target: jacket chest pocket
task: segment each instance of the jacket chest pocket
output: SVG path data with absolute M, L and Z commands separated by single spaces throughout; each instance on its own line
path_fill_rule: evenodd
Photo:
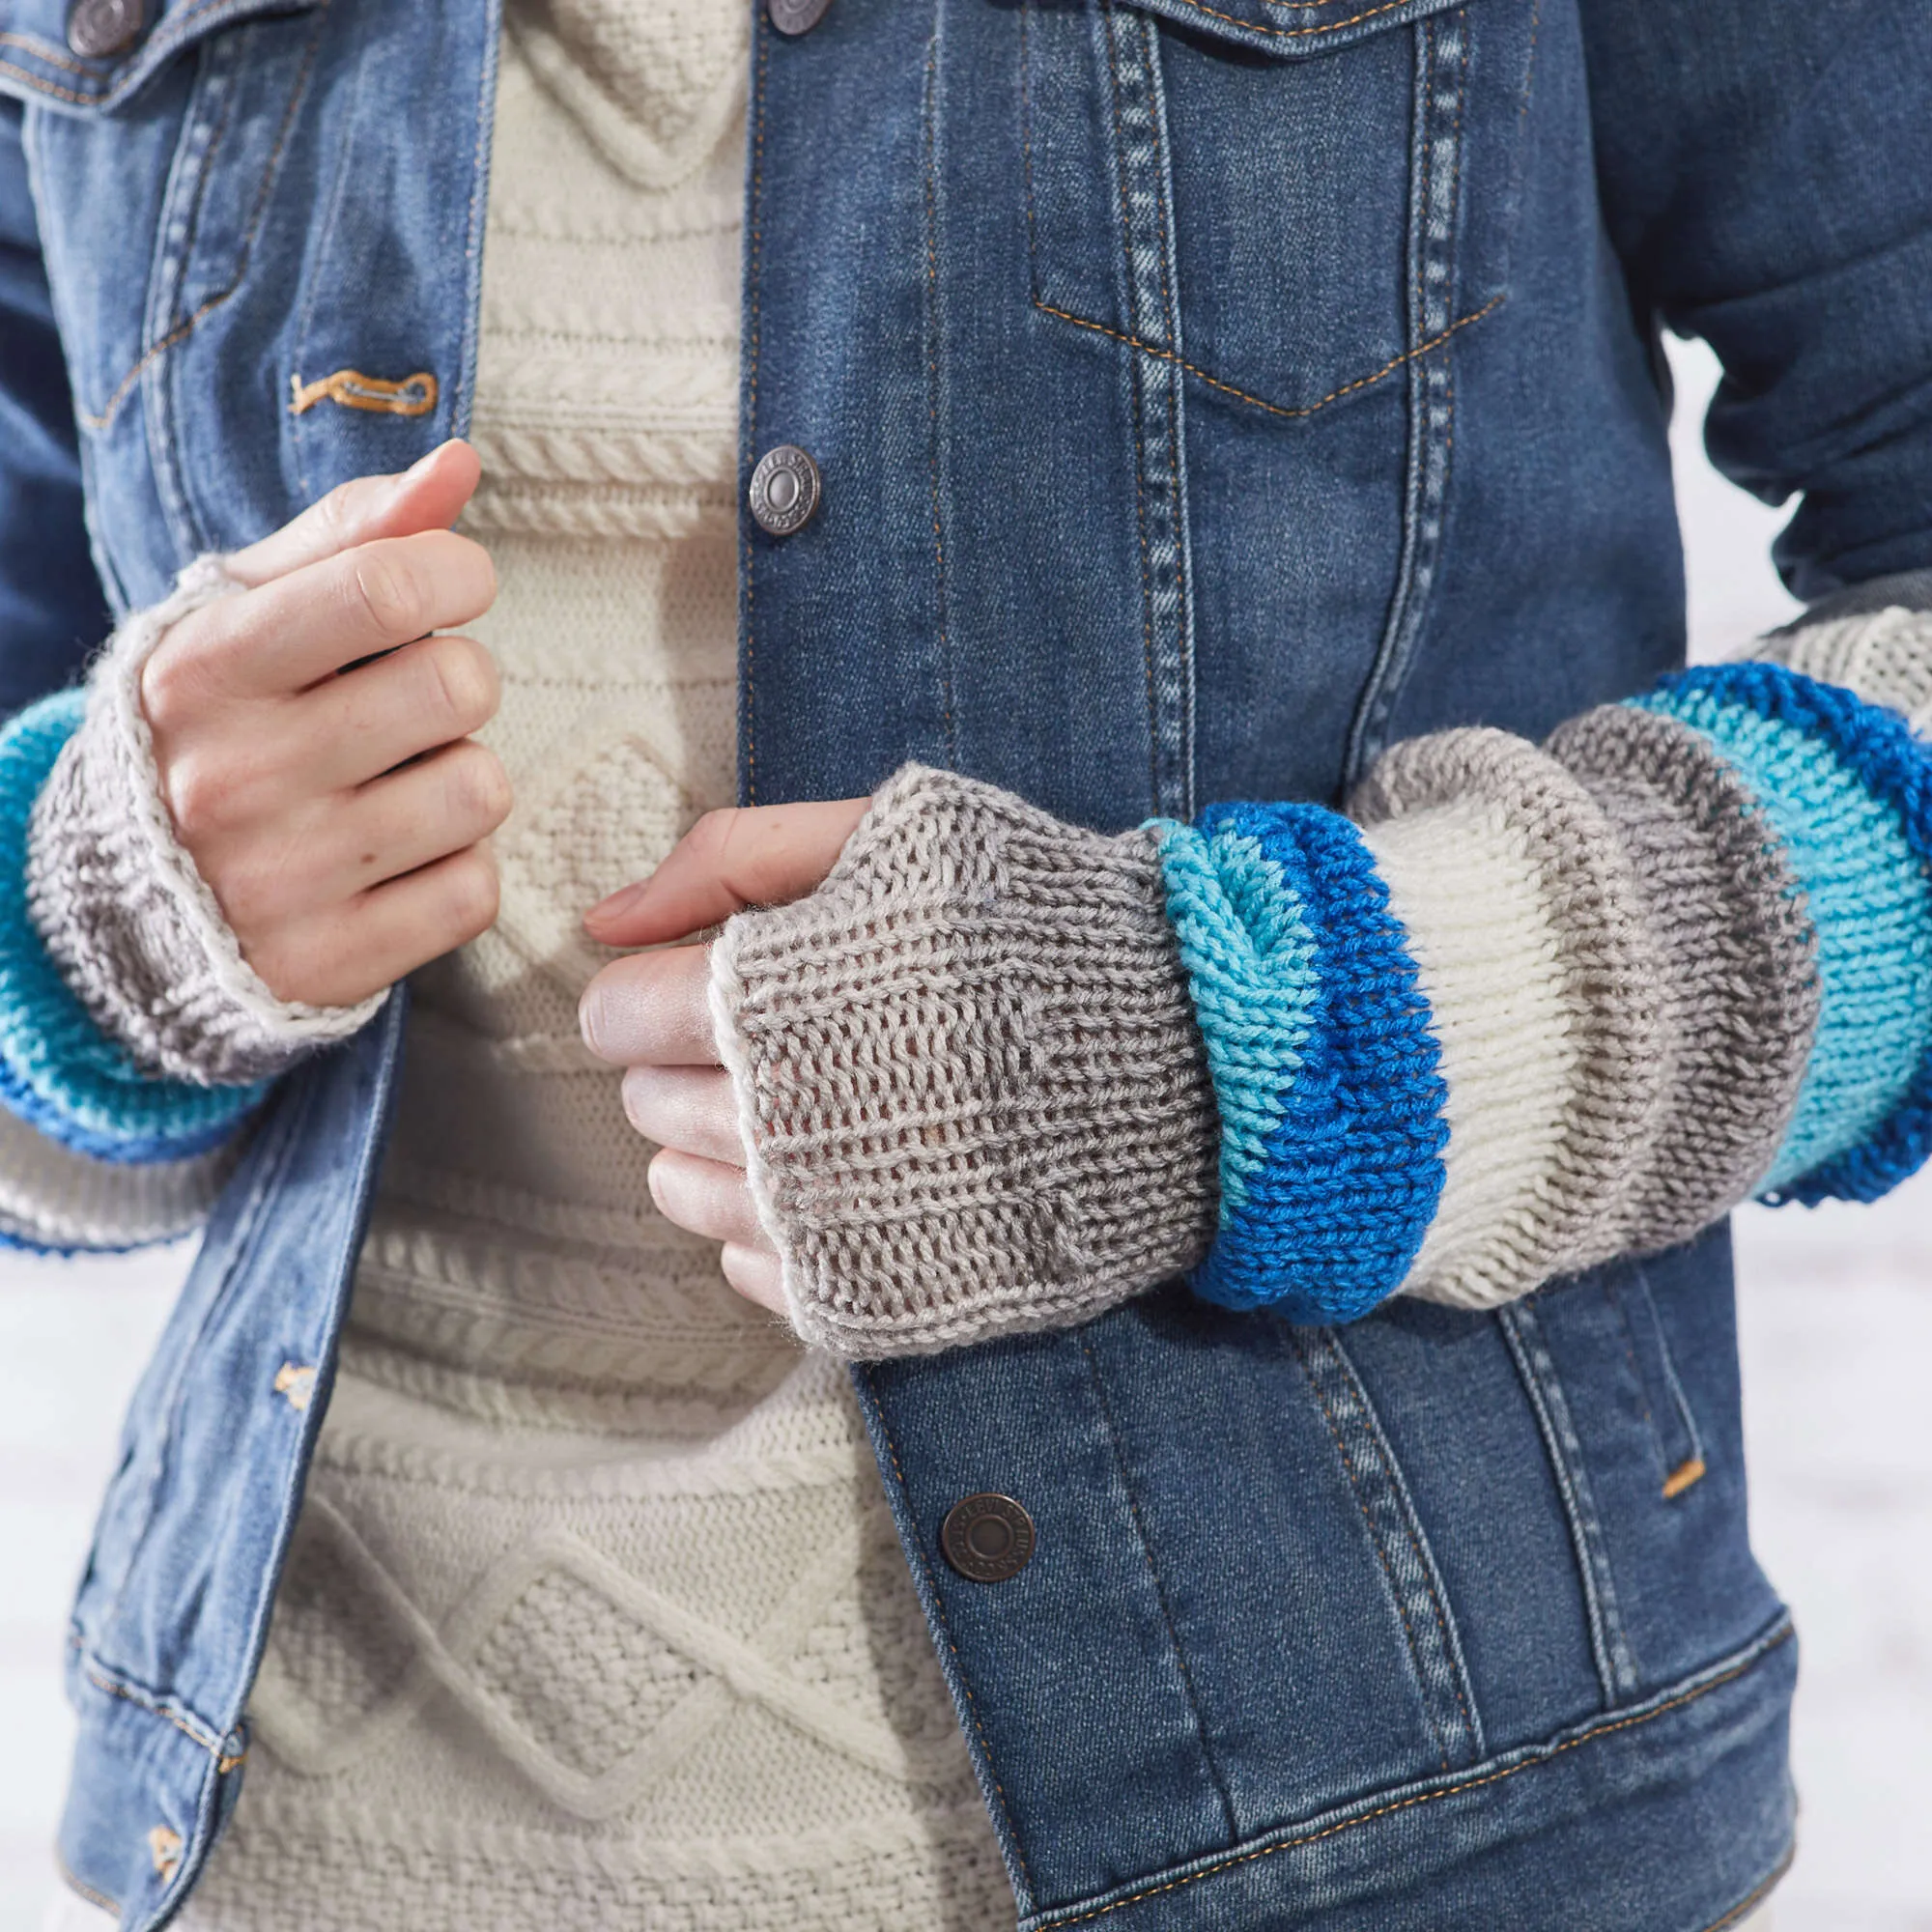
M 1178 364 L 1214 398 L 1282 418 L 1307 417 L 1370 388 L 1501 305 L 1507 284 L 1535 39 L 1535 0 L 1400 0 L 1281 6 L 1263 0 L 1022 1 L 1027 216 L 1033 304 L 1051 317 Z

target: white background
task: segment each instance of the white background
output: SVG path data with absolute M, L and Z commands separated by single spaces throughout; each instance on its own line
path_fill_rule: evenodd
M 1803 1805 L 1800 1860 L 1778 1897 L 1777 1932 L 1932 1932 L 1932 1172 L 1876 1208 L 1740 1214 L 1741 1312 L 1755 1546 L 1774 1580 L 1795 1606 L 1804 1642 L 1795 1750 Z M 124 1404 L 188 1259 L 179 1250 L 161 1256 L 52 1264 L 0 1252 L 0 1932 L 33 1932 L 51 1887 L 49 1848 L 71 1740 L 59 1679 L 66 1608 Z M 1702 458 L 1696 430 L 1716 371 L 1702 348 L 1673 346 L 1681 391 L 1676 441 L 1695 653 L 1720 654 L 1791 611 L 1765 554 L 1779 518 L 1717 479 Z

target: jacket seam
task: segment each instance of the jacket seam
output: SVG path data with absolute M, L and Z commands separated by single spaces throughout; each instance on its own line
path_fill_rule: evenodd
M 1075 1331 L 1094 1385 L 1098 1413 L 1128 1507 L 1143 1558 L 1201 1743 L 1202 1754 L 1223 1810 L 1232 1841 L 1239 1835 L 1234 1802 L 1212 1749 L 1188 1660 L 1176 1628 L 1165 1583 L 1155 1563 L 1142 1513 L 1127 1473 L 1118 1433 L 1100 1367 L 1087 1331 Z
M 90 1886 L 76 1876 L 64 1859 L 56 1853 L 55 1860 L 56 1867 L 63 1883 L 81 1897 L 116 1918 L 121 1918 L 123 1909 L 120 1902 Z
M 1304 418 L 1351 394 L 1377 384 L 1397 370 L 1430 354 L 1463 329 L 1486 318 L 1505 303 L 1508 292 L 1500 293 L 1477 309 L 1455 319 L 1429 338 L 1394 357 L 1370 374 L 1346 384 L 1305 407 L 1277 404 L 1216 377 L 1177 353 L 1137 336 L 1058 307 L 1036 296 L 1033 305 L 1041 312 L 1078 327 L 1106 336 L 1125 346 L 1173 364 L 1212 388 L 1274 415 L 1289 418 Z
M 1795 1859 L 1796 1842 L 1788 1842 L 1783 1854 L 1768 1875 L 1743 1899 L 1718 1919 L 1705 1928 L 1705 1932 L 1719 1932 L 1736 1925 L 1770 1894 L 1788 1873 Z
M 754 608 L 757 554 L 743 498 L 745 459 L 755 456 L 760 342 L 762 250 L 762 185 L 765 129 L 766 88 L 771 28 L 761 10 L 756 25 L 757 48 L 750 111 L 751 171 L 747 216 L 745 383 L 737 516 L 743 532 L 741 580 L 743 600 L 739 718 L 744 803 L 753 806 L 758 800 L 754 692 L 756 664 Z
M 1311 1391 L 1320 1407 L 1406 1635 L 1411 1659 L 1419 1679 L 1426 1683 L 1429 1674 L 1380 1532 L 1377 1527 L 1357 1479 L 1357 1460 L 1348 1445 L 1327 1394 L 1313 1372 L 1300 1335 L 1291 1328 L 1288 1336 Z M 1471 1746 L 1479 1747 L 1480 1735 L 1463 1679 L 1461 1664 L 1451 1634 L 1448 1616 L 1437 1588 L 1434 1563 L 1425 1556 L 1406 1508 L 1400 1508 L 1403 1533 L 1416 1561 L 1435 1614 L 1438 1637 L 1451 1667 L 1452 1687 Z M 1368 1418 L 1375 1417 L 1367 1393 L 1331 1330 L 1324 1339 L 1354 1384 Z M 1441 1768 L 1451 1770 L 1446 1742 L 1438 1737 Z M 1375 1439 L 1379 1428 L 1371 1420 L 1372 1443 L 1379 1455 L 1385 1446 Z
M 1386 0 L 1342 20 L 1318 23 L 1300 27 L 1278 27 L 1249 20 L 1204 4 L 1204 0 L 1178 0 L 1181 4 L 1208 17 L 1270 38 L 1292 39 L 1332 34 L 1410 4 L 1410 0 Z M 1337 0 L 1302 0 L 1308 5 L 1337 4 Z
M 145 352 L 128 372 L 98 414 L 79 412 L 82 426 L 97 433 L 110 427 L 127 398 L 151 366 L 189 336 L 208 316 L 238 294 L 247 276 L 254 245 L 266 218 L 281 158 L 296 125 L 320 44 L 322 26 L 331 0 L 317 0 L 315 11 L 316 25 L 292 86 L 289 100 L 271 151 L 264 166 L 262 185 L 242 243 L 237 270 L 229 284 Z
M 1388 1803 L 1319 1830 L 1236 1854 L 1180 1877 L 1152 1884 L 1104 1905 L 1066 1918 L 1044 1914 L 1031 1921 L 1043 1932 L 1087 1923 L 1122 1909 L 1283 1852 L 1321 1842 L 1382 1818 L 1503 1782 L 1520 1773 L 1547 1766 L 1571 1751 L 1619 1732 L 1636 1728 L 1689 1705 L 1745 1676 L 1792 1638 L 1794 1632 L 1788 1621 L 1746 1658 L 1708 1680 L 1651 1708 L 1604 1720 L 1582 1732 L 1509 1765 Z M 1754 1900 L 1748 1899 L 1706 1932 L 1721 1932 Z
M 106 1694 L 128 1702 L 151 1715 L 165 1720 L 212 1756 L 220 1757 L 222 1741 L 198 1720 L 137 1687 L 110 1676 L 94 1664 L 83 1662 L 83 1674 L 89 1683 Z

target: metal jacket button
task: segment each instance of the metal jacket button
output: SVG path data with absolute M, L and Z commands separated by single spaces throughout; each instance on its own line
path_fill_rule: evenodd
M 767 0 L 767 11 L 773 26 L 781 34 L 794 37 L 805 34 L 817 24 L 828 10 L 831 0 Z
M 67 41 L 71 52 L 87 60 L 105 60 L 127 52 L 141 37 L 145 24 L 145 0 L 75 0 L 68 16 Z
M 949 1562 L 961 1576 L 980 1582 L 1000 1582 L 1014 1577 L 1028 1564 L 1036 1546 L 1036 1528 L 1027 1511 L 1016 1499 L 995 1492 L 982 1492 L 963 1498 L 949 1511 L 941 1529 L 941 1546 Z
M 759 526 L 775 538 L 788 536 L 804 526 L 816 511 L 821 496 L 821 475 L 811 457 L 799 446 L 787 444 L 773 448 L 759 461 L 753 474 L 749 494 L 749 508 Z

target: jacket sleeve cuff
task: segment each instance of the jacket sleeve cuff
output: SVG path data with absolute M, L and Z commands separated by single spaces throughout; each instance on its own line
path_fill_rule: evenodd
M 26 866 L 26 895 L 33 922 L 47 952 L 98 1029 L 122 1047 L 146 1076 L 193 1086 L 248 1088 L 275 1075 L 308 1052 L 356 1033 L 381 1007 L 383 995 L 350 1008 L 320 1008 L 279 1000 L 249 965 L 213 893 L 174 833 L 139 696 L 142 668 L 172 623 L 236 589 L 214 557 L 205 557 L 184 572 L 172 598 L 127 620 L 91 677 L 84 717 L 60 753 L 34 805 Z

